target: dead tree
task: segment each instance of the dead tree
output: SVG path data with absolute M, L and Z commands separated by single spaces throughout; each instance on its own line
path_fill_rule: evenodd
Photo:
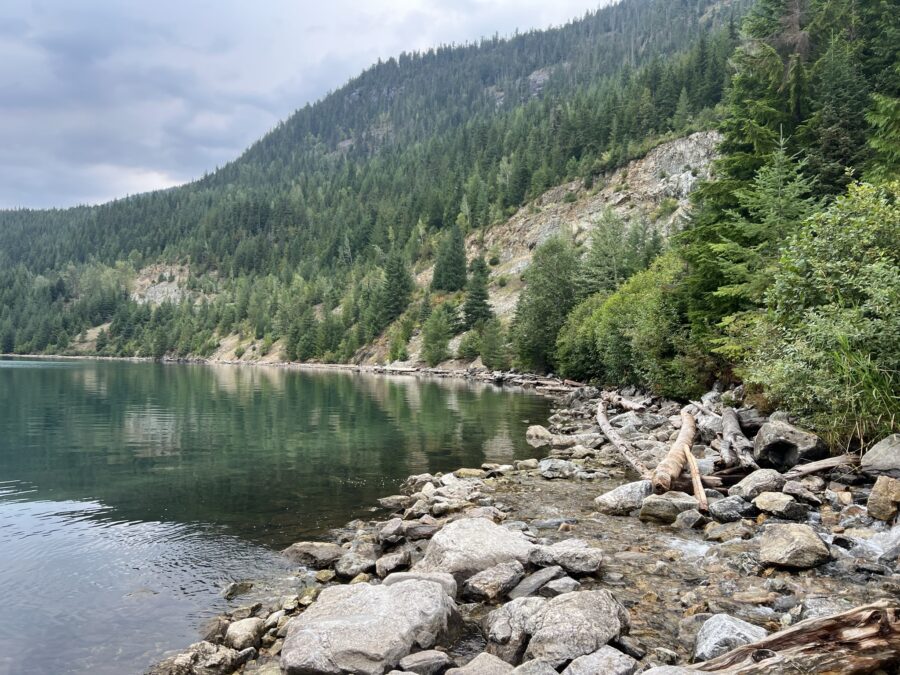
M 681 412 L 681 428 L 675 441 L 665 457 L 657 466 L 652 479 L 653 489 L 656 494 L 662 494 L 670 490 L 672 481 L 680 476 L 687 461 L 686 455 L 690 453 L 694 438 L 696 434 L 696 424 L 693 416 L 684 409 Z
M 752 456 L 753 444 L 743 433 L 740 426 L 738 416 L 734 408 L 727 407 L 723 409 L 722 418 L 723 427 L 722 440 L 720 451 L 726 467 L 739 466 L 755 469 L 759 468 Z
M 652 473 L 632 451 L 627 444 L 615 430 L 610 423 L 607 415 L 605 402 L 602 399 L 598 404 L 598 408 L 596 417 L 598 423 L 607 439 L 613 444 L 631 468 L 644 479 L 649 479 Z

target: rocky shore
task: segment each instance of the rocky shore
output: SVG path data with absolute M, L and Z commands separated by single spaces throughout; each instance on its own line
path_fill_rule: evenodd
M 827 454 L 823 442 L 779 413 L 767 418 L 741 404 L 740 391 L 709 394 L 694 406 L 699 431 L 691 450 L 701 474 L 719 474 L 724 455 L 722 417 L 726 404 L 735 406 L 741 430 L 750 443 L 754 467 L 704 490 L 708 508 L 681 486 L 687 474 L 670 491 L 655 495 L 650 480 L 635 480 L 629 465 L 594 420 L 602 392 L 551 379 L 503 374 L 482 374 L 557 395 L 560 405 L 547 426 L 529 428 L 529 439 L 542 457 L 502 465 L 488 464 L 444 474 L 410 476 L 399 493 L 382 498 L 375 519 L 352 522 L 325 541 L 295 543 L 283 552 L 297 566 L 296 593 L 240 605 L 250 582 L 225 589 L 236 608 L 211 622 L 201 640 L 150 670 L 155 675 L 367 673 L 470 674 L 671 674 L 699 672 L 893 672 L 900 661 L 900 524 L 900 434 L 884 439 L 861 458 L 808 474 L 803 472 Z M 654 469 L 665 458 L 682 425 L 679 403 L 646 399 L 638 411 L 608 406 L 609 423 L 643 465 Z M 615 398 L 624 403 L 640 398 L 627 390 Z

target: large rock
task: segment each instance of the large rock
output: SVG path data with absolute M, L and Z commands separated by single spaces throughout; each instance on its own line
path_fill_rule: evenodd
M 382 581 L 382 585 L 389 586 L 407 581 L 425 581 L 439 584 L 443 588 L 445 593 L 452 598 L 456 598 L 458 586 L 455 579 L 451 574 L 438 572 L 430 573 L 404 572 L 396 572 L 389 575 Z
M 527 563 L 529 555 L 534 546 L 520 533 L 511 531 L 485 518 L 471 518 L 458 520 L 448 524 L 430 540 L 422 560 L 412 567 L 415 572 L 449 572 L 461 583 L 470 576 L 496 565 L 515 560 L 523 564 Z
M 559 566 L 552 566 L 537 571 L 527 576 L 513 589 L 507 594 L 511 599 L 515 599 L 525 597 L 536 594 L 540 589 L 548 583 L 565 575 L 564 570 Z
M 315 542 L 296 542 L 281 552 L 293 562 L 302 565 L 316 569 L 321 569 L 329 566 L 339 559 L 347 551 L 335 543 Z
M 637 669 L 638 663 L 635 659 L 607 645 L 590 654 L 579 657 L 572 661 L 566 669 L 562 671 L 562 675 L 633 675 Z
M 375 570 L 378 553 L 376 547 L 372 544 L 368 542 L 354 542 L 351 548 L 342 555 L 335 564 L 335 572 L 340 576 L 347 578 L 353 578 L 361 573 L 368 572 Z
M 381 557 L 376 561 L 376 572 L 379 577 L 384 578 L 389 574 L 397 570 L 408 566 L 410 562 L 410 554 L 408 550 L 402 550 L 394 553 L 388 554 Z
M 729 496 L 736 496 L 741 497 L 747 500 L 753 500 L 763 492 L 776 492 L 781 490 L 786 481 L 785 477 L 780 473 L 773 469 L 760 469 L 751 473 L 739 482 L 730 488 L 728 492 Z
M 570 478 L 576 474 L 579 469 L 577 465 L 570 461 L 556 458 L 549 458 L 540 461 L 538 469 L 543 477 L 549 479 L 563 479 Z
M 727 523 L 739 521 L 744 518 L 753 516 L 756 512 L 756 508 L 742 497 L 738 496 L 730 496 L 725 498 L 710 502 L 709 507 L 710 513 L 717 521 Z
M 549 600 L 532 635 L 525 652 L 527 658 L 544 660 L 556 666 L 596 651 L 628 630 L 629 624 L 628 612 L 607 589 L 564 594 Z
M 803 569 L 815 567 L 830 560 L 830 553 L 828 547 L 810 526 L 799 524 L 772 524 L 767 527 L 761 536 L 759 545 L 760 561 L 765 564 L 791 568 Z
M 736 647 L 758 641 L 767 636 L 767 630 L 723 613 L 714 615 L 704 622 L 697 636 L 694 651 L 694 661 L 705 661 L 716 657 Z
M 379 675 L 395 665 L 415 648 L 428 649 L 458 626 L 459 618 L 455 604 L 440 584 L 429 581 L 408 580 L 390 585 L 384 584 L 376 586 L 365 584 L 332 586 L 324 589 L 315 603 L 288 623 L 287 634 L 281 653 L 281 667 L 289 675 L 337 674 L 346 672 Z
M 549 600 L 538 597 L 524 597 L 515 599 L 490 613 L 484 618 L 484 631 L 487 642 L 487 651 L 509 663 L 516 664 L 520 663 L 530 636 L 540 626 L 540 622 Z
M 546 428 L 540 425 L 533 425 L 528 427 L 526 434 L 526 440 L 532 447 L 540 447 L 548 444 L 552 441 L 553 436 Z
M 644 499 L 639 515 L 640 520 L 648 520 L 666 523 L 674 523 L 679 513 L 689 510 L 698 508 L 699 502 L 692 496 L 682 492 L 670 491 L 660 495 L 651 495 Z
M 568 539 L 556 543 L 550 546 L 539 546 L 532 550 L 529 558 L 532 563 L 541 567 L 559 566 L 571 574 L 592 574 L 597 572 L 602 562 L 602 551 L 598 548 L 589 545 L 586 541 L 579 539 Z
M 452 665 L 452 661 L 446 653 L 436 650 L 423 650 L 409 655 L 401 659 L 399 663 L 401 669 L 406 672 L 414 673 L 417 675 L 437 675 Z
M 754 440 L 754 457 L 758 464 L 778 469 L 784 471 L 801 462 L 809 462 L 824 458 L 828 453 L 827 446 L 819 437 L 812 433 L 800 429 L 786 422 L 778 421 L 769 421 L 761 427 Z
M 257 647 L 264 630 L 265 624 L 262 618 L 252 617 L 233 622 L 230 624 L 226 632 L 224 641 L 227 646 L 239 651 L 251 647 Z
M 876 444 L 863 455 L 861 461 L 861 470 L 871 476 L 885 475 L 894 478 L 900 479 L 900 434 L 892 434 Z
M 782 518 L 790 520 L 803 520 L 807 517 L 809 509 L 806 505 L 798 503 L 793 497 L 782 492 L 762 492 L 752 501 L 755 507 L 764 512 Z
M 236 650 L 206 641 L 202 641 L 193 644 L 185 651 L 167 659 L 151 667 L 146 675 L 215 675 L 232 673 L 242 663 L 242 657 Z
M 646 412 L 641 413 L 630 411 L 612 417 L 609 421 L 612 426 L 620 428 L 632 427 L 650 430 L 658 428 L 668 423 L 668 418 L 657 414 Z
M 557 670 L 548 663 L 541 660 L 531 660 L 525 662 L 514 668 L 511 672 L 512 675 L 557 675 Z
M 892 521 L 897 514 L 900 501 L 900 480 L 886 476 L 879 476 L 872 489 L 867 504 L 868 513 L 871 517 L 886 521 Z
M 504 661 L 488 653 L 481 653 L 463 667 L 457 668 L 452 668 L 446 671 L 445 675 L 507 675 L 513 671 L 513 667 Z
M 652 493 L 652 485 L 650 480 L 642 480 L 622 485 L 596 498 L 594 502 L 600 512 L 610 515 L 626 515 L 640 508 L 644 499 Z
M 478 573 L 469 578 L 463 585 L 463 596 L 468 599 L 478 601 L 495 602 L 516 586 L 524 576 L 524 569 L 521 563 L 514 560 L 509 562 L 499 564 Z

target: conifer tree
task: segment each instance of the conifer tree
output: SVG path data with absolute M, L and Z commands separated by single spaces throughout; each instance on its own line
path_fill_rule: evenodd
M 402 314 L 407 308 L 414 284 L 402 254 L 399 250 L 393 250 L 389 256 L 385 268 L 385 273 L 383 299 L 383 325 L 387 325 Z
M 440 305 L 433 311 L 423 327 L 423 341 L 422 354 L 423 358 L 429 366 L 434 366 L 449 357 L 448 344 L 452 335 L 451 320 L 447 311 L 446 305 Z
M 453 291 L 463 290 L 466 283 L 466 260 L 463 234 L 458 224 L 454 222 L 449 231 L 442 240 L 439 248 L 435 265 L 432 286 L 434 290 Z
M 494 315 L 488 300 L 488 285 L 489 271 L 483 257 L 479 256 L 471 263 L 471 272 L 466 289 L 466 297 L 463 309 L 464 329 L 471 329 L 481 322 L 487 321 Z

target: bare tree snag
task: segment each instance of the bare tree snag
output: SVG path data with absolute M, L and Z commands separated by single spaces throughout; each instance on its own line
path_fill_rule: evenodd
M 796 466 L 784 473 L 786 479 L 791 480 L 846 464 L 855 464 L 859 462 L 859 456 L 851 454 L 845 454 L 825 459 Z
M 647 467 L 643 463 L 631 450 L 627 444 L 615 430 L 610 423 L 606 411 L 606 404 L 602 399 L 598 404 L 598 408 L 596 418 L 601 429 L 608 440 L 614 445 L 630 467 L 644 479 L 650 478 L 651 473 Z
M 652 479 L 653 489 L 656 494 L 662 494 L 670 490 L 672 481 L 678 477 L 682 472 L 696 434 L 696 424 L 693 416 L 684 409 L 680 412 L 682 423 L 678 436 L 665 457 L 657 466 Z
M 786 673 L 829 673 L 854 674 L 869 673 L 900 664 L 900 602 L 893 600 L 883 600 L 829 616 L 805 620 L 756 642 L 738 647 L 720 656 L 691 667 L 701 672 L 738 673 L 742 675 L 780 675 Z
M 722 456 L 725 461 L 726 466 L 740 466 L 757 469 L 758 467 L 752 456 L 753 444 L 743 433 L 740 427 L 738 416 L 734 408 L 725 407 L 722 414 L 723 428 L 721 452 Z

